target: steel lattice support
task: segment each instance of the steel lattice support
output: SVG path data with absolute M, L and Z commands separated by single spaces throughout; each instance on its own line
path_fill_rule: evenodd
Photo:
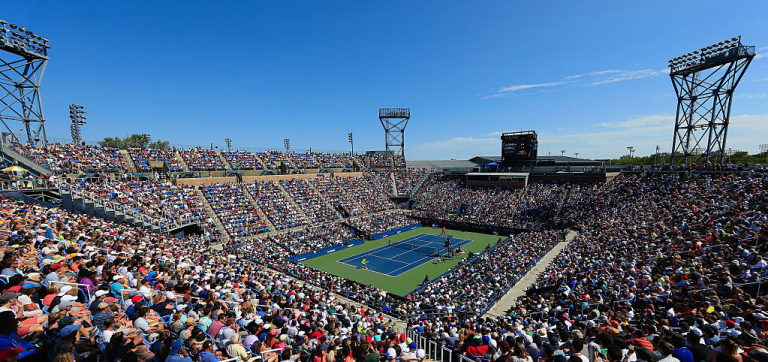
M 682 157 L 684 163 L 717 162 L 722 164 L 725 153 L 727 133 L 734 91 L 755 55 L 754 47 L 741 45 L 740 36 L 696 51 L 670 61 L 670 76 L 678 99 L 671 161 L 673 165 L 676 157 Z
M 47 53 L 48 40 L 14 24 L 0 20 L 0 77 L 0 121 L 3 133 L 0 142 L 47 144 L 47 137 L 40 90 L 41 81 L 48 61 Z M 21 123 L 19 131 L 13 129 L 14 123 Z
M 404 156 L 404 132 L 410 117 L 410 108 L 380 108 L 379 113 L 379 119 L 385 131 L 385 144 L 387 155 L 393 155 Z

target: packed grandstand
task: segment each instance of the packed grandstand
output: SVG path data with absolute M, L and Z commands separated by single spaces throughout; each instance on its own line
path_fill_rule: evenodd
M 217 151 L 201 149 L 116 149 L 88 146 L 52 145 L 44 147 L 17 146 L 13 149 L 49 173 L 21 176 L 3 175 L 3 190 L 53 189 L 133 213 L 159 230 L 3 196 L 0 223 L 3 239 L 0 352 L 23 360 L 90 361 L 310 361 L 320 362 L 457 360 L 510 362 L 768 361 L 768 310 L 761 284 L 766 274 L 766 176 L 747 165 L 724 171 L 623 172 L 603 182 L 533 181 L 521 189 L 469 185 L 460 177 L 407 168 L 404 158 L 342 154 Z M 454 268 L 404 297 L 293 262 L 292 257 L 427 220 L 431 223 L 452 222 L 518 230 L 483 253 L 467 257 Z M 576 234 L 524 295 L 499 316 L 486 312 L 569 233 Z M 169 177 L 184 171 L 285 170 L 286 175 L 248 175 L 195 183 Z M 171 228 L 195 224 L 198 232 L 174 237 Z

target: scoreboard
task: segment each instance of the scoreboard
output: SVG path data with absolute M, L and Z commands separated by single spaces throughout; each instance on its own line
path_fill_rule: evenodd
M 525 164 L 529 164 L 536 160 L 538 143 L 535 131 L 526 131 L 522 132 L 513 132 L 503 133 L 501 137 L 502 143 L 502 166 L 512 166 Z

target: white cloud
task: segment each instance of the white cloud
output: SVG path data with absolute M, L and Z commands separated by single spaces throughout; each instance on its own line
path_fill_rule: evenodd
M 622 128 L 634 128 L 647 126 L 651 125 L 668 124 L 673 124 L 675 117 L 670 115 L 648 115 L 635 118 L 624 121 L 614 122 L 602 122 L 597 124 L 593 124 L 592 127 Z
M 754 94 L 750 94 L 738 95 L 735 97 L 738 99 L 759 99 L 763 98 L 768 97 L 768 93 L 752 93 Z
M 520 90 L 543 87 L 550 87 L 569 83 L 571 82 L 560 82 L 542 83 L 538 84 L 518 85 L 514 85 L 506 87 L 503 87 L 498 90 L 499 93 L 504 92 L 512 92 Z
M 665 68 L 660 70 L 651 69 L 633 70 L 615 70 L 615 69 L 596 71 L 587 73 L 566 76 L 563 81 L 516 85 L 499 88 L 495 94 L 483 96 L 484 99 L 488 99 L 506 97 L 510 96 L 512 92 L 537 88 L 546 88 L 555 87 L 567 84 L 587 84 L 593 86 L 612 83 L 623 81 L 653 77 L 669 74 L 669 69 Z
M 589 73 L 568 76 L 564 79 L 574 79 L 581 78 L 587 76 L 603 75 L 607 74 L 623 72 L 620 70 L 604 70 L 602 71 L 597 71 Z
M 768 55 L 768 53 L 762 53 L 764 54 L 759 54 L 754 57 L 754 61 L 755 60 L 767 57 Z
M 668 74 L 669 69 L 658 70 L 650 69 L 646 69 L 642 70 L 624 71 L 618 73 L 612 74 L 608 76 L 601 79 L 597 79 L 590 84 L 593 85 L 598 85 L 630 80 L 636 79 L 640 79 L 649 77 L 653 77 L 665 74 Z
M 768 46 L 763 46 L 765 47 L 757 48 L 760 50 L 768 50 Z
M 494 136 L 500 136 L 505 132 L 500 131 L 497 131 L 489 133 L 485 136 L 491 137 Z

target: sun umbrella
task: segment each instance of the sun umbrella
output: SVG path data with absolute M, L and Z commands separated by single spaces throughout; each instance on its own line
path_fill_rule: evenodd
M 25 172 L 29 171 L 25 169 L 17 166 L 10 166 L 12 167 L 8 167 L 2 170 L 4 172 Z

